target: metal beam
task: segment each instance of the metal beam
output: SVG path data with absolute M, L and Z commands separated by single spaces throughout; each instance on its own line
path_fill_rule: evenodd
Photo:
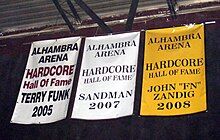
M 74 6 L 71 1 L 72 0 L 66 0 L 67 3 L 70 8 L 71 12 L 72 12 L 75 19 L 78 23 L 81 23 L 81 21 L 80 17 L 77 12 Z
M 132 1 L 129 12 L 126 24 L 125 31 L 130 31 L 132 28 L 133 23 L 135 15 L 136 15 L 136 12 L 138 5 L 139 0 L 132 0 Z
M 93 10 L 89 8 L 85 2 L 82 1 L 84 0 L 75 0 L 76 3 L 90 16 L 102 29 L 108 33 L 112 33 L 112 30 L 105 24 L 103 20 L 96 15 L 95 12 L 91 11 Z
M 175 7 L 177 3 L 176 0 L 166 0 L 168 5 L 169 10 L 171 14 L 171 17 L 174 19 L 176 19 L 176 14 Z
M 53 2 L 61 15 L 64 20 L 68 26 L 71 32 L 74 32 L 75 30 L 73 26 L 72 25 L 72 24 L 67 17 L 64 11 L 58 1 L 59 0 L 53 0 Z

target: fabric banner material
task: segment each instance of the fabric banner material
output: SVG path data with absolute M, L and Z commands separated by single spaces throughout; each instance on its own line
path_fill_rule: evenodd
M 105 36 L 93 37 L 86 38 L 85 45 L 80 73 L 76 95 L 72 114 L 72 118 L 85 119 L 90 120 L 105 119 L 116 118 L 124 116 L 132 115 L 133 111 L 134 98 L 135 90 L 136 74 L 138 53 L 139 48 L 139 44 L 140 32 L 134 32 L 132 33 L 126 33 L 122 34 Z
M 68 107 L 73 81 L 81 40 L 81 37 L 71 37 L 69 38 L 65 38 L 53 40 L 49 40 L 33 42 L 30 51 L 28 60 L 19 93 L 13 115 L 10 123 L 32 124 L 51 123 L 66 118 Z
M 181 115 L 185 114 L 194 113 L 206 110 L 206 93 L 205 70 L 204 38 L 204 25 L 192 25 L 188 26 L 163 29 L 151 30 L 146 31 L 145 50 L 144 59 L 142 93 L 141 108 L 140 115 L 159 115 L 163 116 L 176 115 Z

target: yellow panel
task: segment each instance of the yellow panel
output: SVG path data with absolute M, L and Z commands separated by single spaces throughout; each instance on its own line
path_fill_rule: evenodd
M 152 30 L 146 31 L 144 62 L 143 73 L 144 71 L 143 78 L 142 93 L 141 108 L 140 115 L 156 115 L 160 116 L 179 115 L 194 113 L 206 110 L 206 94 L 205 71 L 204 37 L 204 25 L 195 25 L 193 26 L 187 26 L 171 28 Z

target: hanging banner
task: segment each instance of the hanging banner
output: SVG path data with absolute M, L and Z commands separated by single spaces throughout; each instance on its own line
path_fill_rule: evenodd
M 133 111 L 133 107 L 135 90 L 136 75 L 138 52 L 139 48 L 139 44 L 140 32 L 135 32 L 133 33 L 129 33 L 114 35 L 105 36 L 93 37 L 86 38 L 84 51 L 78 84 L 72 115 L 72 118 L 85 119 L 89 120 L 104 119 L 116 118 L 124 116 L 132 115 Z
M 140 115 L 159 115 L 163 116 L 176 115 L 181 115 L 185 114 L 194 113 L 206 110 L 206 93 L 205 70 L 204 40 L 204 25 L 193 25 L 189 26 L 180 27 L 163 29 L 151 30 L 146 31 L 145 50 L 144 58 L 142 94 L 141 108 Z
M 64 119 L 66 117 L 73 81 L 81 40 L 81 37 L 69 37 L 71 38 L 66 38 L 54 40 L 38 41 L 33 43 L 31 47 L 28 60 L 17 100 L 17 101 L 11 121 L 11 123 L 32 124 L 49 123 Z

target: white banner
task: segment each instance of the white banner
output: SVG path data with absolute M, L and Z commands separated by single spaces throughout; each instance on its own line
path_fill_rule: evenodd
M 11 123 L 32 124 L 49 123 L 57 121 L 66 118 L 68 107 L 73 81 L 81 40 L 80 36 L 60 39 L 40 41 L 34 42 L 31 47 L 28 60 L 17 100 L 17 101 L 11 121 Z
M 132 115 L 133 111 L 135 88 L 137 63 L 139 44 L 140 32 L 135 32 L 133 33 L 126 33 L 122 34 L 105 36 L 93 37 L 86 38 L 82 62 L 76 95 L 72 114 L 72 118 L 85 119 L 89 120 L 106 119 L 117 118 L 119 117 Z

